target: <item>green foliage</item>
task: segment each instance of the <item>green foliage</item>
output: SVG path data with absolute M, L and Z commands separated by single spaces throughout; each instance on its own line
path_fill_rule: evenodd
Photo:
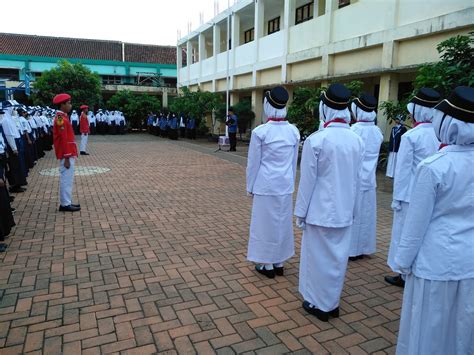
M 402 100 L 404 101 L 396 102 L 386 101 L 381 103 L 379 106 L 379 110 L 383 113 L 388 120 L 389 122 L 393 122 L 399 117 L 403 117 L 404 120 L 406 120 L 408 113 L 406 108 L 407 102 L 406 100 Z
M 34 90 L 32 96 L 34 104 L 44 106 L 51 106 L 53 97 L 57 94 L 65 92 L 71 95 L 73 107 L 76 109 L 81 105 L 85 104 L 91 107 L 99 105 L 101 98 L 101 83 L 99 75 L 93 72 L 83 65 L 79 63 L 72 64 L 64 60 L 59 62 L 57 67 L 44 72 L 34 83 Z
M 238 119 L 238 123 L 239 129 L 240 130 L 245 132 L 249 127 L 250 122 L 254 119 L 255 119 L 255 113 L 252 111 L 251 102 L 250 100 L 243 100 L 233 106 L 234 112 L 237 115 Z
M 430 63 L 420 66 L 414 83 L 415 91 L 422 87 L 430 87 L 439 91 L 443 96 L 447 96 L 458 85 L 474 86 L 474 32 L 470 32 L 468 36 L 456 36 L 448 39 L 440 43 L 437 47 L 437 51 L 439 52 L 441 61 L 436 63 Z
M 174 99 L 170 106 L 170 110 L 179 114 L 183 113 L 190 116 L 195 117 L 198 129 L 198 133 L 207 133 L 208 129 L 204 119 L 206 115 L 211 113 L 222 106 L 222 98 L 220 94 L 197 90 L 196 92 L 192 92 L 186 87 L 182 87 L 182 94 Z
M 308 135 L 317 130 L 319 126 L 319 107 L 321 92 L 328 88 L 323 87 L 319 88 L 299 87 L 294 90 L 294 97 L 292 102 L 288 108 L 288 120 L 297 126 L 302 135 Z M 351 92 L 354 98 L 362 93 L 363 82 L 355 80 L 345 85 Z
M 127 119 L 130 121 L 132 127 L 137 128 L 141 128 L 143 120 L 147 118 L 150 112 L 158 113 L 161 109 L 161 102 L 157 97 L 144 94 L 133 93 L 127 90 L 119 91 L 110 98 L 107 103 L 107 110 L 115 110 L 122 111 Z

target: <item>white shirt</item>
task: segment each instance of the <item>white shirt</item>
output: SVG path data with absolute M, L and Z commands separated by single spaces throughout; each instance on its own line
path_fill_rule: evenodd
M 364 143 L 360 137 L 351 131 L 348 124 L 335 122 L 329 124 L 324 130 L 315 132 L 305 140 L 301 164 L 301 175 L 295 210 L 295 215 L 300 218 L 305 219 L 307 224 L 336 228 L 346 227 L 352 225 L 354 209 L 361 171 L 364 152 Z
M 0 154 L 4 154 L 6 149 L 6 144 L 3 138 L 3 136 L 0 132 Z M 2 178 L 1 175 L 0 178 Z
M 409 202 L 417 166 L 424 159 L 436 153 L 440 145 L 434 131 L 432 123 L 423 123 L 410 130 L 401 137 L 401 141 L 396 163 L 394 184 L 393 191 L 393 199 L 398 201 Z
M 77 122 L 79 119 L 79 117 L 77 113 L 72 113 L 70 119 L 71 117 L 71 122 Z
M 91 112 L 89 112 L 88 115 L 89 124 L 96 123 L 96 119 L 95 115 Z
M 26 130 L 27 133 L 31 133 L 32 131 L 32 130 L 27 120 L 22 116 L 19 119 L 21 126 L 22 132 L 23 134 Z
M 258 195 L 286 195 L 294 192 L 294 187 L 296 172 L 300 134 L 297 128 L 286 121 L 279 122 L 269 121 L 268 123 L 261 125 L 253 130 L 249 147 L 246 178 L 247 176 L 247 192 Z
M 443 281 L 469 279 L 474 278 L 474 170 L 472 166 L 474 161 L 474 145 L 452 145 L 444 148 L 436 154 L 422 161 L 417 170 L 410 203 L 395 261 L 404 270 L 411 270 L 415 276 L 425 279 Z
M 360 189 L 364 191 L 376 188 L 376 170 L 380 151 L 380 147 L 383 141 L 383 134 L 379 127 L 372 122 L 356 122 L 351 128 L 352 131 L 362 138 L 365 145 L 364 160 L 363 159 L 360 185 Z

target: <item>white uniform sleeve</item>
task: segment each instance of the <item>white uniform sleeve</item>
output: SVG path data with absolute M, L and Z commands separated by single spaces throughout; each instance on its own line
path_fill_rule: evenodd
M 255 132 L 252 132 L 251 138 L 248 155 L 246 174 L 247 186 L 247 192 L 252 193 L 259 169 L 260 169 L 261 159 L 261 140 Z
M 417 255 L 422 244 L 423 239 L 430 223 L 436 199 L 436 188 L 437 184 L 432 172 L 427 166 L 422 164 L 418 167 L 415 179 L 413 191 L 400 241 L 395 258 L 395 263 L 399 266 L 401 270 L 406 270 L 410 269 Z
M 393 190 L 393 200 L 408 202 L 410 197 L 409 195 L 410 183 L 411 179 L 413 162 L 414 158 L 414 152 L 412 144 L 410 140 L 403 136 L 402 137 L 400 147 L 397 156 L 395 171 L 394 185 Z
M 308 210 L 316 183 L 318 160 L 318 156 L 311 145 L 309 140 L 306 140 L 303 148 L 300 171 L 301 175 L 300 180 L 295 208 L 295 216 L 304 219 L 306 218 Z
M 8 145 L 13 151 L 17 151 L 18 150 L 16 144 L 14 137 L 10 135 L 5 135 Z

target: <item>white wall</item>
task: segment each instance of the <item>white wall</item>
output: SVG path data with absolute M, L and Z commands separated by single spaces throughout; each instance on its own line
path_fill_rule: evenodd
M 284 32 L 280 31 L 264 37 L 259 39 L 258 57 L 259 61 L 262 61 L 274 58 L 281 57 L 283 54 L 283 33 Z

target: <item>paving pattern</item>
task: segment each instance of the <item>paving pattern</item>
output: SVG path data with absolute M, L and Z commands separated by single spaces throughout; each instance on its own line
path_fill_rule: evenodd
M 385 262 L 391 228 L 390 193 L 378 191 L 378 254 L 350 264 L 341 301 L 341 317 L 324 324 L 301 309 L 302 300 L 297 290 L 301 232 L 296 232 L 297 253 L 286 266 L 286 276 L 271 280 L 257 274 L 246 260 L 246 251 L 251 202 L 245 193 L 245 160 L 240 156 L 213 152 L 208 145 L 172 142 L 143 134 L 134 134 L 126 136 L 101 137 L 93 135 L 90 140 L 90 156 L 80 158 L 77 166 L 106 168 L 111 170 L 98 174 L 76 176 L 75 200 L 81 203 L 82 211 L 75 214 L 58 213 L 58 176 L 41 175 L 40 171 L 56 168 L 57 163 L 51 152 L 31 171 L 27 193 L 18 194 L 15 201 L 17 226 L 8 240 L 8 251 L 0 255 L 0 353 L 90 354 L 109 353 L 139 354 L 158 353 L 234 354 L 327 353 L 394 353 L 401 305 L 402 290 L 384 283 L 383 276 L 389 272 Z

